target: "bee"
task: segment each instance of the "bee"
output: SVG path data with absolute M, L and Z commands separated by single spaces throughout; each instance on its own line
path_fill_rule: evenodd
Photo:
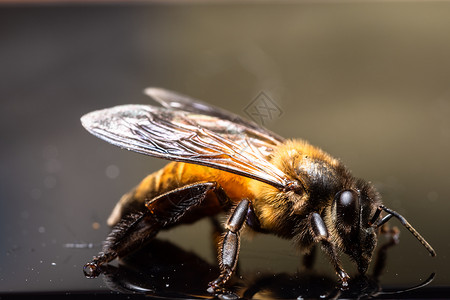
M 160 103 L 161 107 L 146 105 L 123 105 L 88 113 L 81 118 L 82 125 L 92 134 L 114 145 L 143 154 L 173 161 L 162 169 L 149 175 L 118 202 L 107 221 L 112 229 L 103 246 L 102 251 L 84 266 L 85 276 L 96 277 L 102 265 L 124 256 L 141 247 L 161 230 L 181 224 L 191 223 L 203 218 L 225 212 L 229 217 L 224 223 L 224 233 L 218 245 L 220 273 L 218 277 L 209 283 L 208 291 L 213 293 L 222 291 L 236 268 L 239 253 L 241 232 L 244 226 L 256 232 L 273 234 L 279 237 L 293 240 L 296 246 L 308 255 L 318 243 L 328 257 L 334 270 L 344 286 L 348 284 L 349 276 L 342 266 L 339 256 L 342 251 L 355 263 L 359 272 L 363 275 L 367 270 L 377 243 L 377 237 L 391 218 L 396 217 L 434 257 L 436 253 L 430 245 L 408 222 L 403 216 L 383 205 L 379 194 L 371 183 L 353 176 L 341 162 L 322 150 L 301 139 L 287 140 L 263 127 L 230 112 L 170 91 L 158 88 L 148 88 L 144 92 Z

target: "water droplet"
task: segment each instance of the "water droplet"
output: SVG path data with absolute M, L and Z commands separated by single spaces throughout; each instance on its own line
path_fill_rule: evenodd
M 50 159 L 54 158 L 58 156 L 58 149 L 53 145 L 49 145 L 44 148 L 42 154 L 43 152 L 43 157 L 46 159 Z
M 427 197 L 430 202 L 434 202 L 438 200 L 439 196 L 439 194 L 435 191 L 430 191 L 429 193 L 428 191 Z
M 114 165 L 108 165 L 105 171 L 106 176 L 111 179 L 113 179 L 117 178 L 120 174 L 120 170 L 118 166 Z
M 59 160 L 55 159 L 48 159 L 45 164 L 45 168 L 48 173 L 58 173 L 61 169 L 61 163 Z
M 40 189 L 36 188 L 35 188 L 30 191 L 30 197 L 35 200 L 36 200 L 40 199 L 42 195 L 42 191 Z
M 49 189 L 50 189 L 55 187 L 57 183 L 56 177 L 52 176 L 46 176 L 44 180 L 44 186 Z

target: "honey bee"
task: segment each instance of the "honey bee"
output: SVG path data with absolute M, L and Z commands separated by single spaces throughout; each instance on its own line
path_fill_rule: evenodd
M 181 224 L 191 223 L 208 216 L 214 216 L 224 211 L 230 215 L 224 225 L 224 233 L 219 243 L 219 264 L 221 271 L 217 279 L 210 281 L 208 291 L 213 293 L 222 291 L 236 267 L 240 245 L 240 233 L 244 225 L 255 232 L 270 233 L 280 237 L 293 240 L 295 245 L 305 253 L 311 252 L 317 243 L 327 255 L 337 275 L 345 287 L 350 277 L 341 265 L 339 252 L 346 253 L 356 265 L 360 273 L 364 274 L 367 270 L 377 243 L 377 236 L 392 217 L 397 218 L 433 256 L 437 255 L 428 242 L 399 214 L 383 205 L 379 194 L 371 183 L 354 177 L 342 163 L 322 150 L 301 139 L 287 140 L 259 125 L 227 111 L 167 90 L 156 88 L 147 88 L 144 92 L 160 103 L 162 107 L 146 105 L 123 105 L 88 113 L 81 118 L 82 125 L 92 134 L 117 146 L 143 154 L 173 161 L 160 170 L 149 175 L 139 184 L 120 199 L 106 222 L 113 227 L 100 253 L 84 266 L 85 275 L 92 278 L 98 275 L 100 267 L 118 257 L 123 257 L 140 247 L 162 230 Z

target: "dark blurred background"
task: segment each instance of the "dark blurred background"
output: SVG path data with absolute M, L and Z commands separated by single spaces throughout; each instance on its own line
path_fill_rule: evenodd
M 450 187 L 450 3 L 443 1 L 370 1 L 272 2 L 259 3 L 249 2 L 227 4 L 223 2 L 106 4 L 96 3 L 0 4 L 0 292 L 71 292 L 108 290 L 101 278 L 89 280 L 82 275 L 82 265 L 98 252 L 109 230 L 105 221 L 117 200 L 147 174 L 163 166 L 165 162 L 122 150 L 93 137 L 82 128 L 78 118 L 90 111 L 125 103 L 152 103 L 142 92 L 145 87 L 158 86 L 184 93 L 245 116 L 247 108 L 263 91 L 282 113 L 265 120 L 265 126 L 285 137 L 301 137 L 343 160 L 356 176 L 372 181 L 379 189 L 387 206 L 403 214 L 435 248 L 439 256 L 433 260 L 425 250 L 406 230 L 402 230 L 401 243 L 389 251 L 388 264 L 380 280 L 382 286 L 407 287 L 424 281 L 433 272 L 437 273 L 431 287 L 448 286 L 450 281 L 449 235 Z M 301 268 L 301 257 L 289 242 L 270 236 L 259 235 L 243 241 L 240 261 L 242 270 L 248 273 L 293 273 Z M 201 222 L 162 233 L 160 237 L 198 255 L 214 266 L 216 260 L 211 247 L 209 222 Z M 321 254 L 316 269 L 327 275 L 334 276 L 328 261 Z M 345 261 L 349 272 L 354 273 L 354 266 Z

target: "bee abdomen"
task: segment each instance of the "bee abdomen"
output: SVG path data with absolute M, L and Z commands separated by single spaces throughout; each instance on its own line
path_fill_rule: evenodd
M 178 179 L 183 169 L 183 163 L 171 162 L 162 169 L 151 174 L 146 177 L 135 187 L 127 193 L 122 196 L 114 208 L 107 221 L 108 226 L 113 226 L 119 222 L 123 217 L 129 214 L 143 211 L 146 209 L 145 202 L 161 194 L 179 187 L 183 184 Z

